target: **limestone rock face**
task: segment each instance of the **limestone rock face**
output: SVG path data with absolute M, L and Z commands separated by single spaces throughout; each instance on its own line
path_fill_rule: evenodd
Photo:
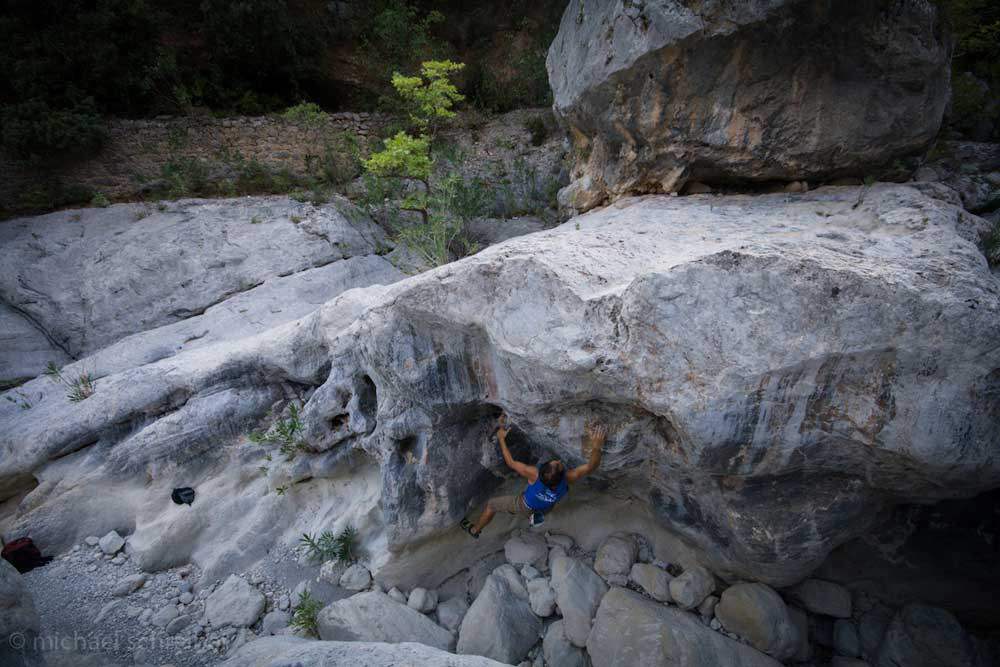
M 542 622 L 532 611 L 528 601 L 513 591 L 505 578 L 494 574 L 488 577 L 484 586 L 464 617 L 460 628 L 456 650 L 460 654 L 480 655 L 509 664 L 518 664 L 538 640 Z
M 644 2 L 571 0 L 546 58 L 556 114 L 569 129 L 578 161 L 573 182 L 559 194 L 561 204 L 581 211 L 630 193 L 675 192 L 689 180 L 707 182 L 818 179 L 866 173 L 872 166 L 925 150 L 937 134 L 949 96 L 951 43 L 936 5 L 931 1 L 883 3 L 873 0 L 814 3 L 797 0 L 756 0 L 738 3 L 655 0 Z
M 544 232 L 510 240 L 455 263 L 385 286 L 347 290 L 311 314 L 248 338 L 217 342 L 101 376 L 95 395 L 75 404 L 47 377 L 18 388 L 33 400 L 30 410 L 0 399 L 0 497 L 10 509 L 8 538 L 30 531 L 45 552 L 54 552 L 113 529 L 127 535 L 142 568 L 155 569 L 194 560 L 212 580 L 251 566 L 276 543 L 327 527 L 359 526 L 358 547 L 373 547 L 372 571 L 385 586 L 431 586 L 502 549 L 502 542 L 470 541 L 457 522 L 501 487 L 509 472 L 489 435 L 501 409 L 511 417 L 514 455 L 528 461 L 556 455 L 572 466 L 584 462 L 580 436 L 588 419 L 602 420 L 610 429 L 601 466 L 590 481 L 627 490 L 629 502 L 680 535 L 713 573 L 790 587 L 812 572 L 833 548 L 866 531 L 885 508 L 908 501 L 970 496 L 999 485 L 1000 287 L 977 244 L 990 228 L 985 221 L 907 186 L 877 184 L 871 188 L 823 188 L 805 193 L 743 197 L 648 197 L 626 200 Z M 304 451 L 286 463 L 275 447 L 246 442 L 275 403 L 299 401 Z M 170 504 L 170 488 L 195 483 L 199 495 L 191 507 Z
M 380 643 L 362 642 L 316 641 L 295 637 L 277 636 L 262 638 L 245 644 L 222 665 L 226 667 L 275 667 L 279 665 L 296 665 L 300 667 L 354 667 L 361 665 L 368 667 L 397 667 L 401 665 L 420 665 L 424 667 L 504 667 L 503 663 L 477 656 L 455 655 L 439 649 L 415 643 Z
M 106 349 L 104 354 L 90 360 L 87 371 L 96 376 L 214 342 L 247 336 L 307 314 L 346 289 L 399 280 L 404 275 L 376 252 L 389 243 L 383 231 L 364 216 L 347 216 L 351 206 L 336 202 L 320 208 L 285 198 L 243 198 L 236 200 L 185 200 L 169 203 L 164 211 L 128 204 L 53 213 L 44 216 L 11 220 L 0 227 L 0 241 L 8 268 L 0 278 L 0 340 L 10 335 L 10 344 L 0 346 L 0 380 L 25 379 L 41 374 L 49 360 L 61 364 Z M 149 215 L 136 221 L 140 209 Z
M 587 642 L 587 649 L 594 667 L 715 667 L 722 665 L 733 667 L 778 667 L 780 663 L 762 653 L 713 631 L 701 624 L 694 615 L 646 599 L 636 593 L 615 587 L 603 598 Z
M 393 600 L 383 593 L 372 591 L 354 595 L 326 606 L 316 615 L 320 639 L 331 641 L 387 642 L 391 643 L 414 642 L 447 651 L 451 642 L 451 634 L 418 611 Z
M 724 591 L 715 610 L 715 614 L 725 629 L 747 639 L 757 649 L 782 661 L 794 657 L 800 648 L 799 629 L 792 619 L 783 600 L 774 590 L 763 584 L 749 583 L 731 586 Z

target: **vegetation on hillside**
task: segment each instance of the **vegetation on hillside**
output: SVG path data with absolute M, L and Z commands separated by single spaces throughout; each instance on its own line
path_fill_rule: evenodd
M 953 33 L 954 47 L 952 62 L 952 123 L 955 128 L 964 132 L 974 131 L 977 125 L 985 120 L 993 121 L 993 139 L 1000 137 L 1000 4 L 994 0 L 940 0 L 939 4 L 945 9 Z
M 200 108 L 223 114 L 257 114 L 278 111 L 303 100 L 316 102 L 325 108 L 386 109 L 394 105 L 386 83 L 391 72 L 416 76 L 421 62 L 461 56 L 475 64 L 456 86 L 479 108 L 497 111 L 550 104 L 544 58 L 567 0 L 476 4 L 473 12 L 467 3 L 426 0 L 377 0 L 371 5 L 299 0 L 5 0 L 0 10 L 0 148 L 18 157 L 35 162 L 91 152 L 107 139 L 105 116 L 144 117 L 161 114 L 185 114 Z

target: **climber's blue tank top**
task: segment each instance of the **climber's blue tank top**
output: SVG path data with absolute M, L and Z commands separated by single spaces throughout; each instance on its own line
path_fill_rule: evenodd
M 541 476 L 542 465 L 538 465 L 539 475 L 535 482 L 528 486 L 524 494 L 524 500 L 527 507 L 535 511 L 547 512 L 563 497 L 568 493 L 569 488 L 566 480 L 565 475 L 558 486 L 555 490 L 549 489 L 543 482 Z

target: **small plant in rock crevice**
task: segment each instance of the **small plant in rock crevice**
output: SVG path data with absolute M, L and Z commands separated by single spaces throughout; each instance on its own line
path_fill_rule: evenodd
M 33 407 L 30 401 L 21 391 L 14 391 L 4 396 L 6 400 L 17 405 L 23 410 L 29 410 Z
M 984 252 L 990 267 L 995 267 L 1000 266 L 1000 219 L 995 224 L 993 230 L 984 238 Z
M 288 409 L 289 417 L 276 420 L 269 428 L 263 431 L 254 431 L 249 435 L 249 439 L 256 444 L 266 444 L 277 445 L 280 451 L 289 462 L 301 451 L 308 451 L 307 445 L 300 437 L 303 427 L 300 417 L 299 408 L 292 404 Z
M 344 563 L 353 563 L 356 559 L 356 548 L 357 530 L 352 526 L 347 526 L 339 534 L 335 534 L 330 531 L 325 531 L 318 536 L 314 536 L 306 533 L 300 538 L 299 547 L 306 557 L 313 561 L 322 562 L 333 560 Z
M 308 590 L 299 594 L 299 599 L 291 618 L 289 625 L 304 635 L 318 637 L 318 633 L 317 616 L 322 607 L 322 603 L 318 600 L 312 597 Z
M 68 379 L 62 374 L 62 370 L 53 362 L 49 362 L 44 373 L 51 378 L 65 385 L 69 390 L 67 397 L 72 402 L 80 402 L 93 395 L 96 391 L 96 381 L 89 373 L 83 373 L 72 380 Z

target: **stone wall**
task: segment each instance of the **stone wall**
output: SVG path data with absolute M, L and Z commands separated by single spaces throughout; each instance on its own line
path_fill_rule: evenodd
M 344 112 L 331 114 L 323 121 L 310 124 L 291 121 L 279 116 L 217 118 L 206 116 L 165 117 L 149 120 L 109 120 L 110 140 L 100 152 L 88 158 L 60 164 L 29 168 L 0 153 L 0 209 L 19 210 L 29 205 L 36 193 L 58 182 L 65 188 L 73 187 L 93 193 L 100 192 L 110 199 L 128 199 L 141 197 L 160 176 L 164 166 L 171 162 L 191 158 L 216 161 L 239 156 L 247 160 L 254 159 L 275 169 L 286 168 L 296 174 L 304 174 L 306 155 L 321 155 L 325 144 L 345 132 L 357 138 L 362 146 L 371 138 L 376 138 L 393 117 L 382 114 Z

